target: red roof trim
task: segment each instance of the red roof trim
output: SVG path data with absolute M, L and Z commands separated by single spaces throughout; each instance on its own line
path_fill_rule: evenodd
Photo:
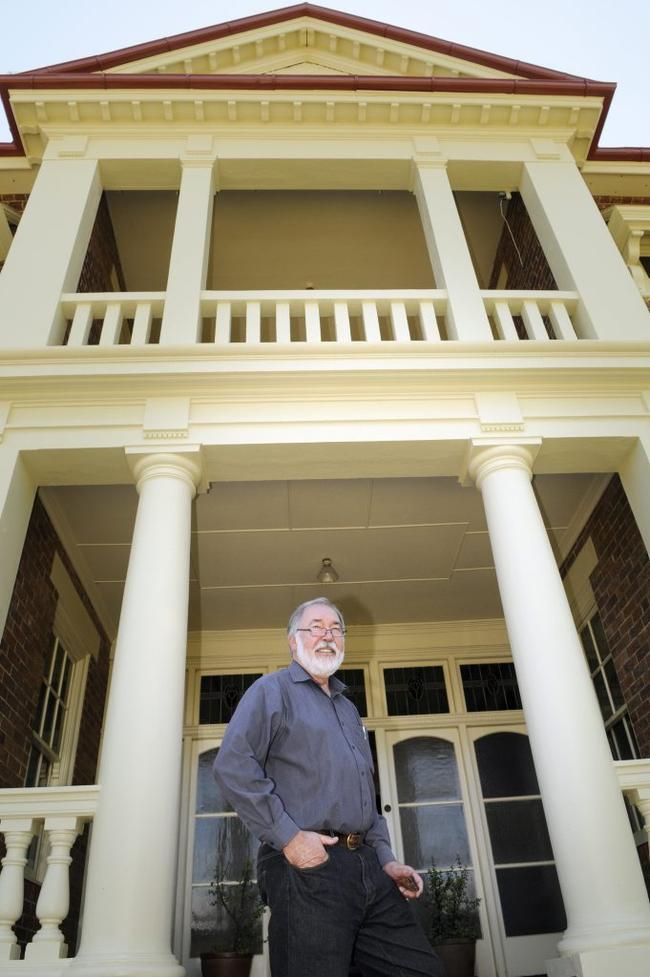
M 145 58 L 218 39 L 295 19 L 302 16 L 309 16 L 322 21 L 372 34 L 379 37 L 416 46 L 433 52 L 471 61 L 485 66 L 530 78 L 573 79 L 579 77 L 498 55 L 399 27 L 309 3 L 301 3 L 200 29 L 85 58 L 44 67 L 26 73 L 31 74 L 100 71 Z

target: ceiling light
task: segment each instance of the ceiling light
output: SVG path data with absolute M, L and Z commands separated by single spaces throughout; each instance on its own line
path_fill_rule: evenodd
M 321 567 L 317 575 L 317 580 L 322 583 L 327 584 L 334 583 L 339 579 L 339 575 L 334 567 L 330 558 L 323 558 Z

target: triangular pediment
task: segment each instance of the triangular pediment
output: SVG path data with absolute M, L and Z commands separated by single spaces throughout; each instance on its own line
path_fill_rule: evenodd
M 309 4 L 298 5 L 89 58 L 41 69 L 38 73 L 103 72 L 119 75 L 252 75 L 267 74 L 342 75 L 404 78 L 511 79 L 566 79 L 575 77 L 462 46 L 451 42 Z

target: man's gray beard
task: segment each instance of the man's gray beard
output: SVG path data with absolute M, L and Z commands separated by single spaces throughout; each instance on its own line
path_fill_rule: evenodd
M 340 666 L 344 659 L 344 650 L 336 647 L 335 641 L 322 641 L 317 648 L 328 648 L 335 652 L 335 657 L 330 660 L 322 660 L 316 654 L 316 647 L 311 653 L 304 648 L 301 633 L 296 633 L 296 659 L 310 675 L 322 678 L 331 676 Z

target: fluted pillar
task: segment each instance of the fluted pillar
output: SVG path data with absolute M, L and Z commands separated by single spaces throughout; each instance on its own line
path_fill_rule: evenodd
M 197 446 L 149 453 L 127 449 L 140 495 L 125 587 L 106 719 L 99 774 L 101 792 L 91 840 L 80 952 L 70 966 L 74 973 L 107 977 L 182 977 L 184 972 L 171 953 L 171 922 L 175 894 L 189 579 L 191 503 L 200 479 L 200 458 Z
M 594 977 L 607 973 L 621 977 L 646 977 L 650 970 L 650 907 L 612 758 L 584 656 L 544 524 L 531 484 L 534 444 L 475 444 L 469 470 L 482 494 L 503 609 L 568 922 L 567 929 L 559 945 L 563 969 L 548 972 Z

